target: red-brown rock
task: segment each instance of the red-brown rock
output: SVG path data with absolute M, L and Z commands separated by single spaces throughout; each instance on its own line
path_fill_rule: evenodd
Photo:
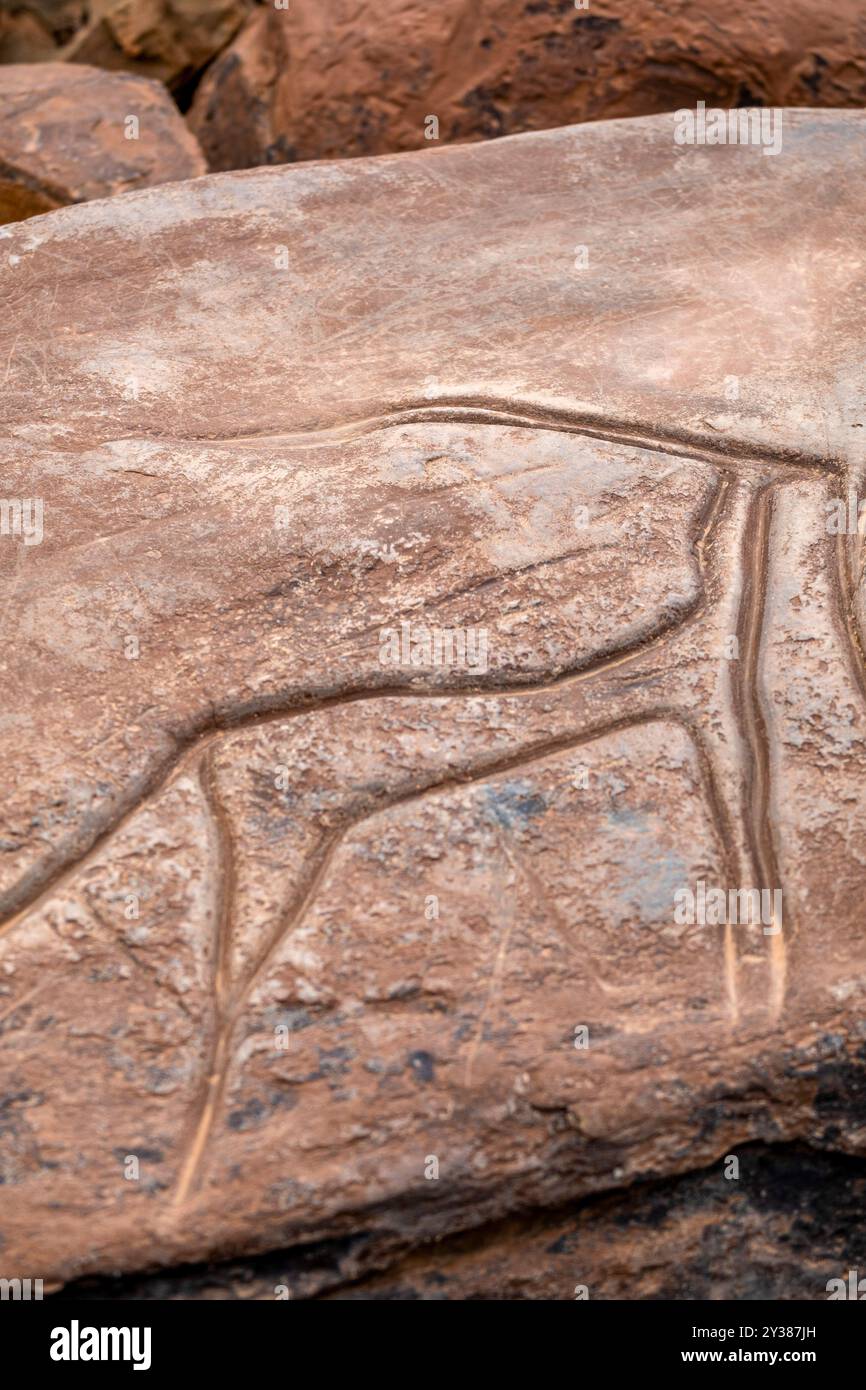
M 0 16 L 0 63 L 23 63 L 55 59 L 62 48 L 88 20 L 89 0 L 5 0 Z
M 412 156 L 206 178 L 58 211 L 0 235 L 0 348 L 4 385 L 0 755 L 8 776 L 0 826 L 0 1061 L 5 1082 L 0 1217 L 3 1265 L 50 1280 L 363 1237 L 367 1273 L 432 1240 L 701 1169 L 717 1171 L 721 1203 L 738 1201 L 721 1160 L 753 1144 L 799 1143 L 863 1156 L 866 841 L 862 546 L 858 526 L 830 529 L 834 504 L 864 489 L 863 116 L 785 113 L 782 148 L 678 146 L 670 117 L 587 126 Z M 785 908 L 756 923 L 683 920 L 677 896 L 704 884 L 724 893 L 779 889 Z M 499 1277 L 477 1263 L 460 1275 L 476 1291 Z M 597 1246 L 599 1280 L 615 1288 L 616 1268 Z M 547 1248 L 528 1231 L 527 1271 Z
M 112 74 L 81 66 L 47 63 L 0 66 L 0 223 L 14 221 L 62 206 L 167 182 L 195 177 L 205 172 L 203 156 L 165 89 L 159 84 L 124 74 Z
M 86 0 L 11 0 L 7 14 L 0 16 L 0 63 L 61 59 L 116 70 L 124 70 L 180 88 L 228 44 L 250 10 L 250 0 Z
M 327 7 L 292 2 L 285 10 L 266 5 L 255 11 L 237 38 L 207 72 L 194 99 L 190 120 L 213 169 L 426 148 L 427 117 L 437 117 L 439 141 L 450 143 L 604 118 L 651 114 L 706 101 L 711 106 L 862 106 L 866 101 L 866 15 L 855 0 L 830 7 L 799 0 L 625 0 L 592 0 L 592 6 L 577 10 L 573 0 L 448 0 L 434 6 L 414 0 L 331 0 Z

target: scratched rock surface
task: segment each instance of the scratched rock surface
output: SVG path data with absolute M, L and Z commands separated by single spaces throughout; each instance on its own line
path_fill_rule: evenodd
M 205 172 L 204 158 L 163 86 L 124 74 L 111 74 L 83 66 L 47 63 L 0 66 L 0 223 L 11 222 L 70 204 L 175 180 L 193 178 Z
M 190 120 L 214 169 L 426 148 L 425 121 L 435 115 L 441 142 L 475 140 L 580 121 L 653 114 L 706 100 L 710 106 L 862 106 L 866 100 L 866 16 L 857 0 L 824 7 L 797 0 L 782 6 L 768 0 L 598 0 L 580 10 L 569 0 L 449 0 L 433 7 L 415 0 L 333 0 L 327 7 L 299 4 L 256 8 L 234 40 L 205 73 L 192 104 Z
M 0 239 L 4 435 L 0 756 L 8 773 L 0 827 L 0 1063 L 3 1079 L 0 1215 L 3 1265 L 38 1270 L 48 1282 L 364 1239 L 364 1272 L 384 1269 L 429 1242 L 716 1166 L 722 1204 L 721 1159 L 741 1146 L 806 1144 L 853 1163 L 865 1152 L 866 953 L 858 923 L 866 880 L 862 557 L 858 526 L 832 530 L 828 518 L 863 478 L 863 117 L 787 112 L 783 150 L 677 147 L 670 116 L 568 129 L 414 156 L 217 176 L 69 208 L 5 228 Z M 779 891 L 783 904 L 763 924 L 681 920 L 675 895 L 700 885 Z M 472 1266 L 465 1289 L 490 1288 L 497 1275 Z

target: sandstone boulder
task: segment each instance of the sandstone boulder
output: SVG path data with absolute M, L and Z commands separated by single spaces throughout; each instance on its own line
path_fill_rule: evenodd
M 7 14 L 0 16 L 0 63 L 62 59 L 115 70 L 125 70 L 180 88 L 226 47 L 250 10 L 250 0 L 87 0 L 10 0 Z
M 0 17 L 0 63 L 24 63 L 56 58 L 60 50 L 86 22 L 89 8 L 88 0 L 5 0 Z
M 365 1270 L 381 1269 L 431 1241 L 707 1169 L 723 1204 L 738 1201 L 722 1160 L 750 1145 L 802 1145 L 855 1158 L 866 1150 L 866 1024 L 863 571 L 856 507 L 864 477 L 863 116 L 786 111 L 782 148 L 678 146 L 671 117 L 604 123 L 415 155 L 217 176 L 57 211 L 0 234 L 4 470 L 0 750 L 8 784 L 0 821 L 1 1263 L 53 1280 L 363 1239 Z M 694 910 L 701 884 L 725 895 L 768 891 L 769 915 L 723 921 Z M 497 1276 L 462 1266 L 467 1290 Z
M 206 170 L 203 155 L 161 83 L 123 74 L 58 63 L 0 66 L 0 222 L 11 222 L 73 203 L 198 176 Z
M 165 89 L 159 84 L 124 74 L 110 74 L 94 69 L 55 63 L 0 66 L 0 223 L 14 221 L 62 206 L 170 181 L 192 178 L 206 172 L 203 156 Z
M 269 4 L 255 10 L 236 39 L 206 73 L 193 102 L 190 120 L 213 169 L 418 149 L 430 144 L 428 117 L 436 117 L 441 142 L 465 141 L 602 118 L 644 115 L 694 105 L 700 98 L 715 106 L 755 105 L 858 107 L 866 103 L 866 15 L 855 0 L 831 7 L 795 0 L 782 6 L 771 0 L 597 0 L 578 8 L 573 0 L 449 0 L 433 6 L 414 0 L 334 0 L 326 6 L 293 2 L 282 9 Z

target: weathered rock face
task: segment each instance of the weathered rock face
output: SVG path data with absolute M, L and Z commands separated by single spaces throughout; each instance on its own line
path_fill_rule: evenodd
M 51 59 L 57 56 L 60 49 L 73 38 L 77 31 L 85 25 L 90 7 L 89 0 L 4 0 L 0 18 L 0 63 L 22 63 Z
M 765 0 L 592 0 L 591 9 L 576 9 L 574 0 L 473 0 L 450 0 L 434 6 L 409 0 L 333 0 L 328 6 L 297 4 L 257 9 L 233 43 L 208 71 L 197 92 L 189 119 L 214 169 L 426 148 L 427 117 L 436 116 L 440 141 L 472 140 L 586 120 L 651 114 L 706 101 L 712 105 L 861 106 L 866 102 L 866 16 L 857 0 L 830 7 L 799 0 L 783 5 Z
M 0 66 L 0 223 L 15 221 L 68 204 L 176 180 L 192 178 L 205 173 L 204 157 L 163 86 L 123 74 L 111 74 L 81 66 L 47 63 Z
M 738 1149 L 739 1176 L 724 1181 L 725 1164 L 570 1204 L 567 1208 L 511 1218 L 435 1243 L 376 1273 L 377 1253 L 363 1231 L 347 1239 L 200 1266 L 186 1266 L 143 1276 L 84 1279 L 65 1286 L 58 1299 L 271 1300 L 287 1297 L 378 1300 L 573 1299 L 583 1285 L 592 1299 L 694 1299 L 811 1300 L 827 1296 L 829 1282 L 858 1264 L 866 1237 L 866 1172 L 859 1160 L 787 1146 L 750 1145 Z
M 411 1256 L 384 1274 L 340 1283 L 321 1252 L 314 1276 L 297 1261 L 256 1261 L 251 1268 L 186 1276 L 189 1297 L 280 1297 L 280 1287 L 321 1287 L 324 1297 L 339 1299 L 435 1300 L 496 1299 L 570 1300 L 578 1296 L 622 1300 L 813 1300 L 826 1298 L 834 1281 L 855 1264 L 863 1247 L 866 1176 L 861 1163 L 808 1151 L 750 1146 L 741 1150 L 737 1179 L 723 1177 L 727 1165 L 578 1204 L 574 1210 L 503 1222 L 476 1234 L 458 1237 Z M 177 1297 L 171 1281 L 161 1279 L 159 1297 Z M 134 1295 L 154 1296 L 147 1280 Z
M 62 211 L 6 231 L 0 242 L 5 437 L 0 753 L 10 776 L 0 824 L 0 1057 L 5 1081 L 0 1218 L 3 1262 L 52 1280 L 363 1236 L 369 1269 L 433 1238 L 718 1163 L 720 1202 L 737 1192 L 718 1161 L 749 1142 L 801 1142 L 855 1156 L 864 1152 L 866 811 L 861 794 L 865 727 L 860 534 L 827 526 L 863 474 L 863 116 L 786 112 L 782 149 L 677 146 L 670 117 L 571 129 L 410 157 L 209 178 Z M 751 888 L 783 895 L 761 921 L 728 896 Z M 729 921 L 682 902 L 702 885 L 724 895 Z
M 10 0 L 6 16 L 0 16 L 0 62 L 27 62 L 56 58 L 112 69 L 121 69 L 177 87 L 194 75 L 226 47 L 250 10 L 249 0 L 86 0 Z

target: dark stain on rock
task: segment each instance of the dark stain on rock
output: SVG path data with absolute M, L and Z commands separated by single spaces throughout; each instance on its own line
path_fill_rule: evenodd
M 408 1064 L 416 1079 L 425 1084 L 435 1080 L 434 1059 L 431 1054 L 422 1050 L 409 1054 Z
M 350 1063 L 354 1057 L 354 1051 L 350 1048 L 341 1046 L 330 1049 L 318 1048 L 319 1066 L 318 1076 L 346 1076 L 350 1069 Z
M 736 100 L 734 104 L 737 108 L 746 108 L 763 107 L 765 103 L 763 97 L 755 94 L 746 83 L 741 83 L 738 91 Z
M 265 148 L 265 163 L 271 165 L 287 164 L 297 162 L 298 158 L 297 148 L 286 139 L 285 135 L 281 134 Z
M 812 72 L 803 76 L 803 84 L 810 92 L 813 97 L 819 97 L 824 71 L 828 65 L 827 60 L 820 54 L 811 54 L 814 66 Z
M 861 1047 L 855 1059 L 835 1060 L 819 1064 L 816 1071 L 818 1085 L 815 1097 L 815 1111 L 823 1122 L 858 1128 L 866 1124 L 866 1047 Z
M 608 35 L 619 31 L 622 27 L 621 20 L 614 18 L 605 18 L 600 16 L 586 15 L 575 17 L 572 22 L 572 28 L 576 33 L 593 35 L 603 40 Z
M 114 1148 L 112 1152 L 117 1160 L 122 1163 L 130 1156 L 137 1158 L 140 1162 L 159 1163 L 164 1162 L 164 1153 L 158 1149 L 138 1146 L 131 1144 L 125 1148 L 121 1147 Z
M 24 1108 L 44 1104 L 44 1095 L 28 1090 L 16 1091 L 0 1096 L 0 1124 L 4 1119 L 8 1119 L 14 1115 L 13 1107 L 19 1107 Z
M 532 790 L 531 784 L 523 780 L 485 787 L 484 796 L 487 812 L 496 822 L 505 828 L 512 829 L 523 828 L 537 817 L 545 813 L 548 808 L 545 798 Z
M 294 1109 L 297 1103 L 295 1095 L 289 1091 L 273 1091 L 265 1101 L 260 1097 L 252 1097 L 241 1107 L 231 1112 L 227 1118 L 228 1128 L 241 1132 L 258 1128 L 277 1111 Z
M 460 103 L 475 115 L 480 132 L 487 138 L 495 138 L 506 132 L 506 123 L 502 112 L 496 104 L 495 98 L 496 94 L 488 88 L 479 85 L 468 92 Z

